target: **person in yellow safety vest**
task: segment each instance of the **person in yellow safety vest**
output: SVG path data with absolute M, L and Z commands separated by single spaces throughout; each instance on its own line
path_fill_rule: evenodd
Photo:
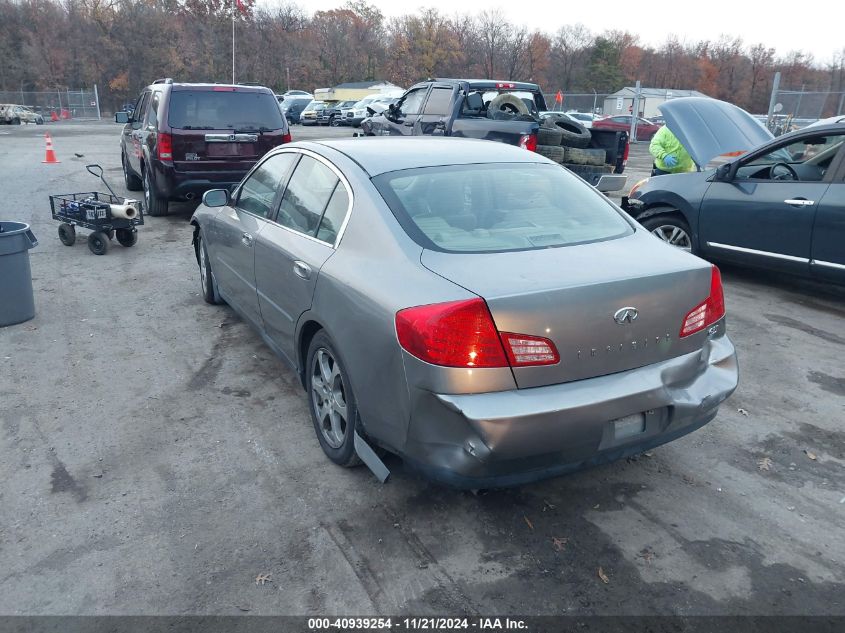
M 649 150 L 654 158 L 652 176 L 656 175 L 688 172 L 696 169 L 693 160 L 676 136 L 664 125 L 654 135 L 650 143 Z

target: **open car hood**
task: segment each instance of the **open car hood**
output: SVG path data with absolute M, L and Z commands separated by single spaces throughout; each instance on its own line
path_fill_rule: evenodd
M 747 112 L 738 107 L 726 102 L 714 99 L 701 97 L 685 97 L 665 102 L 658 107 L 666 120 L 666 124 L 688 151 L 696 164 L 702 169 L 715 157 L 727 154 L 736 155 L 745 153 L 765 143 L 774 138 L 772 134 Z

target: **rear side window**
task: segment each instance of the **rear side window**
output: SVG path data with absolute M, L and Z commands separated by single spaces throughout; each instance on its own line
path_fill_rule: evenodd
M 237 207 L 261 217 L 269 217 L 273 209 L 273 202 L 283 180 L 296 160 L 296 155 L 291 153 L 285 153 L 271 156 L 259 166 L 246 180 L 241 188 L 237 203 Z
M 309 156 L 303 156 L 291 177 L 282 199 L 277 219 L 279 224 L 315 238 L 324 211 L 332 196 L 338 183 L 338 179 L 334 172 L 321 162 Z
M 338 233 L 347 213 L 349 204 L 349 198 L 347 190 L 342 183 L 338 182 L 321 220 L 319 228 L 316 237 L 321 240 L 332 244 L 336 241 Z
M 450 112 L 452 99 L 452 88 L 446 88 L 434 87 L 424 108 L 424 114 L 429 115 L 445 115 Z
M 473 252 L 518 251 L 565 246 L 611 239 L 632 233 L 632 228 L 602 196 L 577 177 L 555 164 L 506 164 L 446 166 L 389 172 L 372 180 L 407 233 L 424 248 L 448 252 Z
M 283 128 L 284 124 L 275 96 L 269 93 L 214 90 L 173 90 L 171 94 L 168 121 L 171 127 L 178 129 L 238 130 L 249 131 L 274 130 Z

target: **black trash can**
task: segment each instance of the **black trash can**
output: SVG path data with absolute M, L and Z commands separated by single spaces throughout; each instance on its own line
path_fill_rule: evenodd
M 0 327 L 23 322 L 32 319 L 35 314 L 33 290 L 29 254 L 29 250 L 39 244 L 28 224 L 17 222 L 2 222 L 0 224 Z

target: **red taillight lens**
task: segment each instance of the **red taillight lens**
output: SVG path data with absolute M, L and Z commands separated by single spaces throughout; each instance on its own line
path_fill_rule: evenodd
M 521 334 L 501 332 L 501 336 L 509 362 L 514 367 L 521 366 L 544 365 L 555 364 L 559 362 L 560 358 L 555 346 L 549 339 Z
M 169 161 L 173 159 L 172 150 L 172 135 L 168 133 L 159 133 L 157 139 L 157 155 L 159 159 Z
M 537 151 L 537 138 L 536 134 L 529 134 L 527 135 L 522 135 L 519 142 L 519 146 L 530 151 Z
M 292 134 L 289 132 L 285 134 L 282 137 L 281 143 L 283 144 L 292 142 Z
M 553 343 L 546 338 L 497 331 L 492 317 L 483 299 L 477 299 L 419 306 L 400 310 L 396 316 L 397 337 L 402 348 L 423 361 L 440 366 L 473 368 L 478 367 L 501 367 L 555 364 L 559 361 L 559 355 Z
M 717 267 L 713 265 L 711 275 L 710 295 L 706 300 L 691 310 L 684 319 L 680 332 L 680 337 L 685 337 L 705 329 L 725 316 L 726 310 L 720 272 Z
M 479 299 L 418 306 L 399 311 L 396 316 L 396 327 L 399 343 L 407 351 L 418 358 L 432 364 L 451 367 L 508 367 L 507 360 L 491 316 L 484 301 Z
M 623 167 L 627 165 L 627 163 L 629 156 L 630 146 L 630 142 L 626 141 L 623 157 Z

